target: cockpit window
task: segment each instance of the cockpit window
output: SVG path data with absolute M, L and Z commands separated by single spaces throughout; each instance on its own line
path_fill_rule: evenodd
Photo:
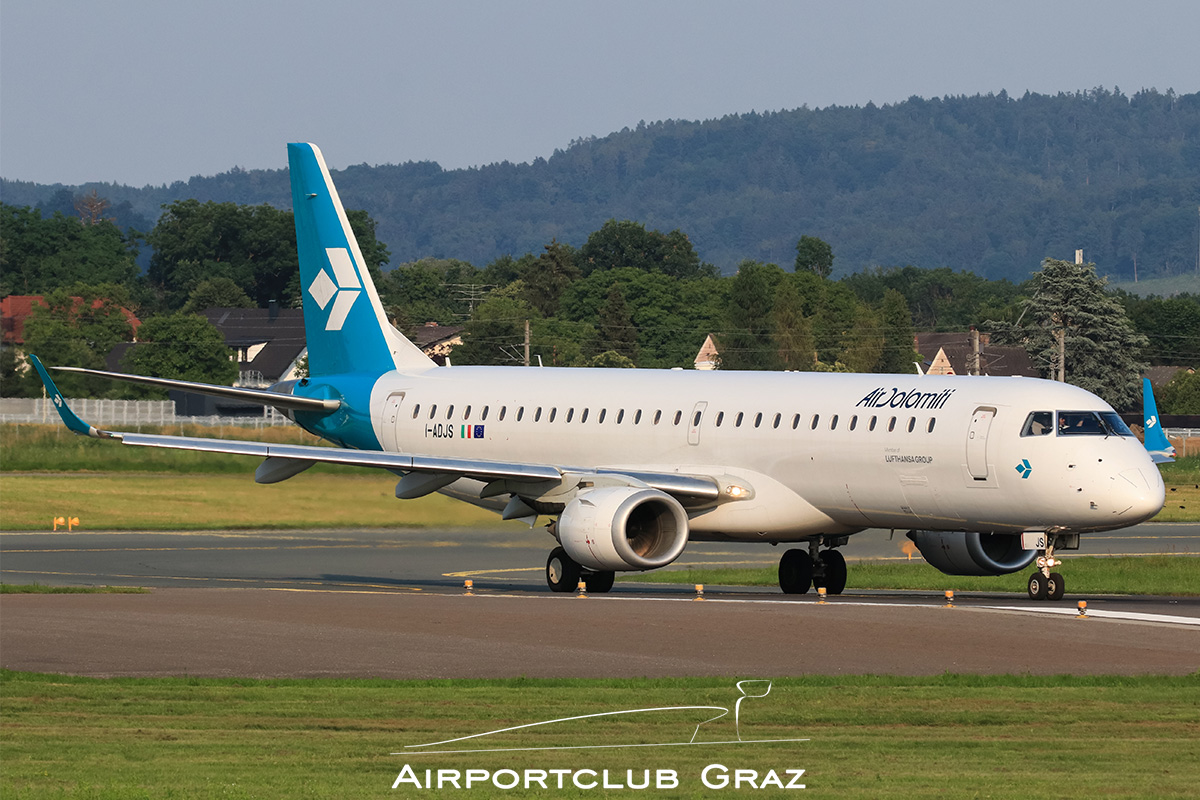
M 1117 413 L 1109 411 L 1107 412 L 1100 412 L 1101 419 L 1113 435 L 1135 437 L 1135 435 L 1124 422 Z
M 1072 435 L 1123 436 L 1133 435 L 1116 414 L 1112 412 L 1072 411 L 1059 411 L 1058 416 L 1058 435 Z
M 1049 411 L 1034 411 L 1029 414 L 1021 433 L 1021 437 L 1038 436 L 1047 435 L 1053 433 L 1053 412 Z

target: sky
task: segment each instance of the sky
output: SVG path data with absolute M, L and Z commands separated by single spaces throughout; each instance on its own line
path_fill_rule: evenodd
M 154 0 L 0 0 L 0 177 L 71 185 L 94 181 L 156 185 L 229 170 L 286 167 L 286 141 L 317 142 L 331 167 L 430 160 L 448 169 L 548 157 L 577 138 L 606 135 L 642 121 L 714 119 L 731 113 L 901 102 L 911 96 L 1048 93 L 1119 87 L 1126 95 L 1147 87 L 1186 93 L 1200 91 L 1200 3 L 1193 0 L 982 1 L 942 0 L 806 2 L 802 0 L 607 0 L 584 3 L 567 0 L 337 0 L 193 0 L 183 3 Z

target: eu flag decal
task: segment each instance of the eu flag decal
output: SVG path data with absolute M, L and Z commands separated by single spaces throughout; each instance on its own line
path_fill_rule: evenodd
M 460 438 L 475 439 L 484 438 L 484 425 L 463 425 L 460 434 Z

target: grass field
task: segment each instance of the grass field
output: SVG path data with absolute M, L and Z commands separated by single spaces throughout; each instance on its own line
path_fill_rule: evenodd
M 1200 594 L 1200 557 L 1176 556 L 1093 557 L 1067 555 L 1062 570 L 1071 594 L 1134 594 L 1192 596 Z M 984 592 L 1025 592 L 1029 569 L 1003 576 L 947 576 L 917 556 L 910 561 L 852 563 L 848 571 L 847 589 L 906 589 L 940 591 L 948 590 Z M 620 581 L 718 585 L 751 585 L 774 586 L 778 583 L 777 566 L 762 568 L 663 569 L 648 573 L 631 573 L 619 576 Z
M 252 475 L 143 473 L 43 475 L 0 475 L 0 530 L 51 530 L 54 517 L 78 517 L 78 530 L 143 530 L 286 529 L 348 527 L 440 526 L 455 527 L 521 525 L 517 522 L 502 523 L 498 515 L 436 494 L 403 502 L 394 497 L 395 478 L 376 470 L 368 474 L 302 474 L 282 483 L 264 486 L 254 483 Z
M 805 769 L 803 783 L 818 796 L 844 798 L 977 797 L 1000 798 L 1193 797 L 1200 782 L 1200 680 L 1195 676 L 1178 678 L 972 677 L 897 678 L 864 676 L 812 677 L 776 680 L 768 697 L 746 700 L 739 709 L 742 739 L 809 738 L 803 742 L 433 755 L 391 755 L 407 746 L 550 719 L 638 708 L 702 705 L 732 709 L 739 695 L 732 679 L 621 680 L 529 680 L 426 682 L 307 680 L 90 679 L 0 672 L 0 697 L 4 705 L 0 793 L 8 800 L 20 798 L 190 798 L 434 796 L 435 792 L 404 785 L 394 793 L 390 788 L 406 763 L 422 781 L 426 770 L 609 770 L 612 781 L 643 780 L 643 770 L 673 769 L 680 785 L 642 796 L 698 797 L 724 794 L 705 787 L 700 778 L 708 764 L 759 772 Z M 457 744 L 461 748 L 534 748 L 689 741 L 698 722 L 719 713 L 694 711 L 620 716 L 548 726 Z M 445 794 L 468 797 L 595 797 L 611 793 L 573 788 L 568 777 L 567 789 L 500 791 L 490 784 Z M 731 741 L 739 738 L 731 715 L 700 727 L 699 742 Z M 744 790 L 751 797 L 795 796 L 794 790 Z
M 50 586 L 42 584 L 10 584 L 0 583 L 0 594 L 137 594 L 148 593 L 149 589 L 138 587 L 114 586 Z

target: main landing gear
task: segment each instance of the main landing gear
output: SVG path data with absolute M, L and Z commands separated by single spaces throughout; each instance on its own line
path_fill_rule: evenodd
M 833 549 L 819 550 L 823 536 L 809 541 L 809 550 L 795 549 L 788 549 L 780 559 L 778 574 L 780 587 L 783 592 L 789 594 L 805 594 L 812 588 L 825 588 L 828 595 L 838 595 L 844 591 L 847 578 L 847 568 L 845 560 L 839 551 Z
M 552 591 L 562 593 L 575 591 L 581 578 L 585 583 L 586 591 L 590 593 L 606 593 L 612 589 L 615 579 L 615 571 L 592 571 L 586 570 L 569 556 L 564 548 L 560 546 L 553 549 L 548 558 L 546 569 L 547 584 Z
M 1052 533 L 1046 533 L 1046 548 L 1040 552 L 1035 562 L 1038 568 L 1029 578 L 1027 590 L 1030 598 L 1036 600 L 1060 601 L 1063 597 L 1065 592 L 1065 583 L 1062 574 L 1050 571 L 1052 567 L 1060 566 L 1062 562 L 1053 556 L 1056 540 L 1056 535 Z

